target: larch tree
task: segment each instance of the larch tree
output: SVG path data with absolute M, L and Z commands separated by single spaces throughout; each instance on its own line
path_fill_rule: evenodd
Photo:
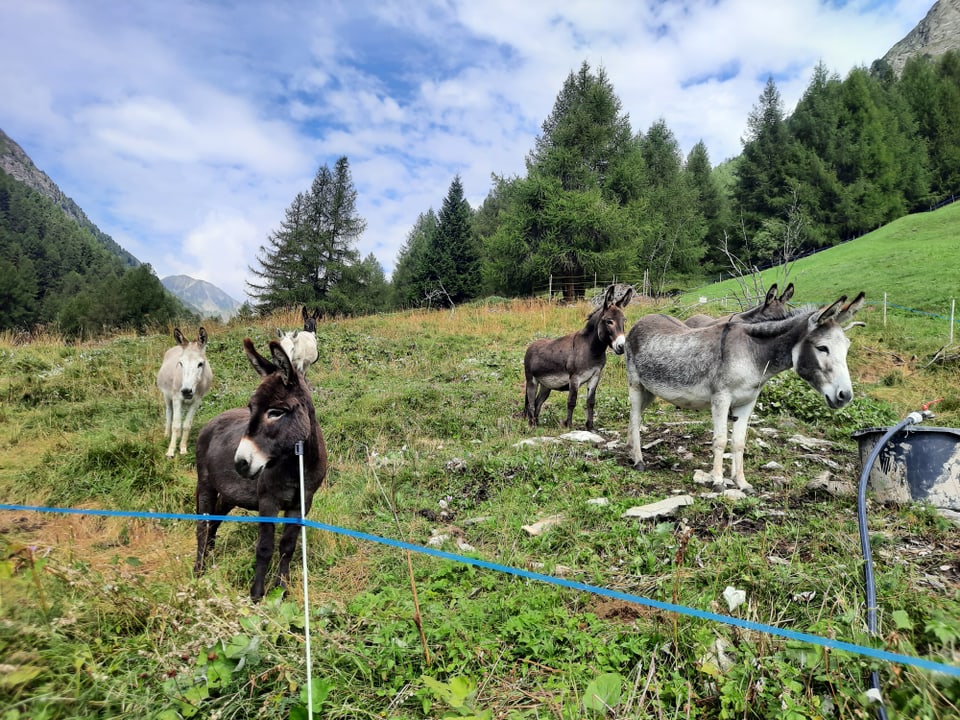
M 633 150 L 629 117 L 621 111 L 621 104 L 603 68 L 594 74 L 585 61 L 578 72 L 569 74 L 527 160 L 527 177 L 511 183 L 509 204 L 500 214 L 501 224 L 487 243 L 487 258 L 496 264 L 487 268 L 487 286 L 497 290 L 492 281 L 499 277 L 506 292 L 531 292 L 536 286 L 545 287 L 553 275 L 567 298 L 582 296 L 586 279 L 629 265 L 629 244 L 637 236 L 636 214 L 623 212 L 617 194 L 606 187 L 611 176 L 621 181 L 631 176 L 622 169 L 622 159 Z
M 353 184 L 347 157 L 340 157 L 332 171 L 325 165 L 319 169 L 308 192 L 298 194 L 287 209 L 279 229 L 270 234 L 266 246 L 261 246 L 257 259 L 259 267 L 249 269 L 258 280 L 248 283 L 251 293 L 257 300 L 258 311 L 266 312 L 285 307 L 304 305 L 320 310 L 326 314 L 348 313 L 352 310 L 345 287 L 333 292 L 350 268 L 361 261 L 355 245 L 367 225 L 356 213 L 357 192 Z

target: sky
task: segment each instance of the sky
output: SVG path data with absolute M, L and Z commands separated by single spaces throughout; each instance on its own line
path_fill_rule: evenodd
M 259 254 L 298 192 L 306 192 L 319 169 L 347 156 L 357 194 L 357 212 L 368 224 L 356 247 L 363 258 L 373 252 L 388 276 L 419 214 L 439 208 L 458 174 L 471 207 L 479 207 L 491 188 L 491 175 L 519 177 L 566 78 L 585 62 L 606 73 L 635 134 L 665 120 L 685 155 L 702 140 L 714 165 L 740 153 L 747 119 L 769 77 L 775 80 L 788 114 L 806 89 L 818 62 L 839 75 L 881 57 L 926 15 L 934 0 L 588 0 L 581 2 L 518 0 L 233 0 L 0 0 L 0 126 L 101 229 L 160 276 L 183 274 L 213 283 L 242 303 Z

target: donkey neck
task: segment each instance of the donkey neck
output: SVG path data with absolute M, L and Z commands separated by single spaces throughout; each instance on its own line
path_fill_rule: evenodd
M 601 311 L 597 311 L 589 317 L 585 327 L 578 333 L 588 342 L 592 356 L 605 356 L 609 343 L 602 339 L 599 333 L 600 323 L 602 319 L 602 315 Z
M 755 361 L 766 377 L 770 377 L 794 366 L 794 349 L 808 334 L 808 319 L 817 309 L 799 311 L 781 320 L 762 321 L 757 323 L 737 325 L 753 340 Z

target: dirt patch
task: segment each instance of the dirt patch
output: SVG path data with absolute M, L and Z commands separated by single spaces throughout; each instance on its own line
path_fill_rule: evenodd
M 136 567 L 140 573 L 167 573 L 187 560 L 183 557 L 193 552 L 188 541 L 181 532 L 172 532 L 170 527 L 156 520 L 150 520 L 83 515 L 44 513 L 0 514 L 0 535 L 15 554 L 21 546 L 28 546 L 35 557 L 56 557 L 59 563 L 81 562 L 92 569 L 102 571 L 121 563 Z
M 597 599 L 589 606 L 589 610 L 599 618 L 607 620 L 614 620 L 626 623 L 632 623 L 639 619 L 653 620 L 660 617 L 661 613 L 656 609 L 641 605 L 613 599 Z

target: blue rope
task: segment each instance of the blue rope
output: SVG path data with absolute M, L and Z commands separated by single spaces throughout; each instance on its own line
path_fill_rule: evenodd
M 960 667 L 782 628 L 647 598 L 584 583 L 568 580 L 392 539 L 300 518 L 274 517 L 269 521 L 284 524 L 302 524 L 306 527 L 392 547 L 562 587 L 638 604 L 657 609 L 793 640 L 860 655 L 879 660 L 907 665 L 960 678 Z M 69 514 L 168 520 L 211 521 L 259 523 L 264 521 L 260 516 L 183 514 L 137 511 L 123 511 L 0 504 L 0 510 L 46 512 Z

